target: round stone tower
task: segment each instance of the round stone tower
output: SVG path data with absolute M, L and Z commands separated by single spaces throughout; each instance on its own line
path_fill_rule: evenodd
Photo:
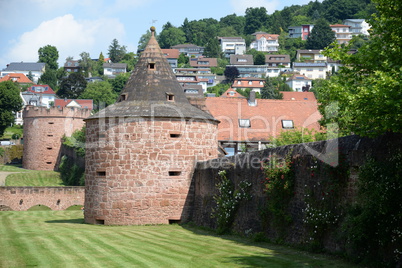
M 90 110 L 78 108 L 65 108 L 51 107 L 51 108 L 31 106 L 26 106 L 23 112 L 24 128 L 23 167 L 27 169 L 38 170 L 54 170 L 58 168 L 59 157 L 61 145 L 61 140 L 64 135 L 71 136 L 73 132 L 83 127 L 85 123 L 83 119 L 87 118 L 90 114 Z
M 85 218 L 86 223 L 112 225 L 164 224 L 179 221 L 187 217 L 185 208 L 195 162 L 216 158 L 218 154 L 217 129 L 218 122 L 211 115 L 200 110 L 189 103 L 168 62 L 155 39 L 155 28 L 151 27 L 151 37 L 126 85 L 115 104 L 109 106 L 85 120 L 87 126 Z

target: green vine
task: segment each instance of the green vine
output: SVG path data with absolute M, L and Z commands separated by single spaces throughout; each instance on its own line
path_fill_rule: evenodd
M 262 163 L 262 168 L 266 177 L 264 181 L 265 191 L 267 198 L 267 203 L 268 215 L 271 215 L 273 223 L 280 229 L 282 229 L 287 226 L 293 221 L 288 209 L 290 201 L 294 195 L 294 189 L 295 179 L 293 167 L 293 163 L 291 159 L 291 152 L 285 158 L 281 158 L 276 155 L 270 155 L 266 161 Z M 262 217 L 266 216 L 264 211 Z
M 402 204 L 401 202 L 402 190 L 401 180 L 402 176 L 402 152 L 399 151 L 387 159 L 376 160 L 370 159 L 361 167 L 359 176 L 357 198 L 356 204 L 349 209 L 346 218 L 342 227 L 342 232 L 346 241 L 346 248 L 348 253 L 355 261 L 372 266 L 381 267 L 394 267 L 402 263 Z
M 216 203 L 216 207 L 212 211 L 212 217 L 217 219 L 217 230 L 218 234 L 222 234 L 230 232 L 232 226 L 238 209 L 241 201 L 246 200 L 250 200 L 251 196 L 249 193 L 249 188 L 251 187 L 251 183 L 247 181 L 241 181 L 236 189 L 231 181 L 227 178 L 225 170 L 218 172 L 219 177 L 219 181 L 216 185 L 218 190 L 218 194 L 214 195 L 213 198 Z
M 303 223 L 309 232 L 309 236 L 305 242 L 311 248 L 315 250 L 321 250 L 323 245 L 324 234 L 327 234 L 330 229 L 334 229 L 340 222 L 344 215 L 344 209 L 342 203 L 342 193 L 344 193 L 350 173 L 349 170 L 349 166 L 344 155 L 339 155 L 339 164 L 335 167 L 320 161 L 313 157 L 310 166 L 310 181 L 313 183 L 309 185 L 306 184 L 304 198 L 306 205 L 305 209 L 303 209 L 304 215 Z

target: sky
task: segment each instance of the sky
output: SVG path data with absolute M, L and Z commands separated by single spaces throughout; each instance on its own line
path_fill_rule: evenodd
M 38 49 L 47 45 L 55 46 L 59 53 L 59 67 L 63 66 L 66 58 L 70 56 L 78 60 L 82 52 L 88 52 L 92 58 L 98 58 L 101 51 L 106 58 L 108 49 L 113 39 L 117 39 L 120 45 L 126 46 L 128 52 L 136 52 L 139 39 L 151 26 L 155 26 L 157 32 L 168 22 L 177 27 L 181 26 L 186 17 L 189 21 L 207 18 L 213 18 L 218 20 L 230 14 L 243 15 L 247 7 L 265 7 L 270 15 L 276 10 L 281 10 L 286 6 L 307 4 L 310 0 L 206 0 L 200 1 L 180 0 L 46 0 L 0 0 L 0 70 L 4 69 L 11 62 L 38 62 Z

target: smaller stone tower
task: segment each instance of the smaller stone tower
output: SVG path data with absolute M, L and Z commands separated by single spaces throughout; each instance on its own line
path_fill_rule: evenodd
M 23 167 L 27 169 L 36 170 L 53 170 L 57 169 L 58 160 L 62 141 L 61 140 L 64 135 L 71 136 L 74 131 L 81 129 L 84 125 L 84 119 L 90 116 L 90 110 L 78 108 L 65 108 L 51 107 L 51 108 L 31 106 L 26 106 L 23 112 L 23 118 L 24 122 L 23 127 L 24 135 L 23 158 Z
M 209 114 L 191 105 L 187 99 L 170 66 L 154 36 L 155 28 L 151 27 L 152 35 L 125 87 L 119 97 L 118 101 L 85 120 L 87 127 L 86 173 L 85 222 L 95 224 L 119 225 L 162 224 L 183 220 L 188 216 L 185 212 L 194 166 L 197 160 L 201 161 L 216 158 L 218 154 L 217 129 L 218 122 Z

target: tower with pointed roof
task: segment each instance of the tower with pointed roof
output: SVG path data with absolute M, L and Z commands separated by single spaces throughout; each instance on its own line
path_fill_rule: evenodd
M 216 158 L 218 154 L 217 129 L 218 121 L 209 114 L 193 106 L 189 103 L 168 62 L 155 39 L 155 28 L 151 27 L 151 37 L 126 85 L 115 104 L 109 106 L 86 119 L 87 132 L 86 169 L 85 222 L 95 224 L 119 225 L 162 224 L 183 220 L 187 217 L 185 208 L 190 188 L 192 173 L 196 162 Z

